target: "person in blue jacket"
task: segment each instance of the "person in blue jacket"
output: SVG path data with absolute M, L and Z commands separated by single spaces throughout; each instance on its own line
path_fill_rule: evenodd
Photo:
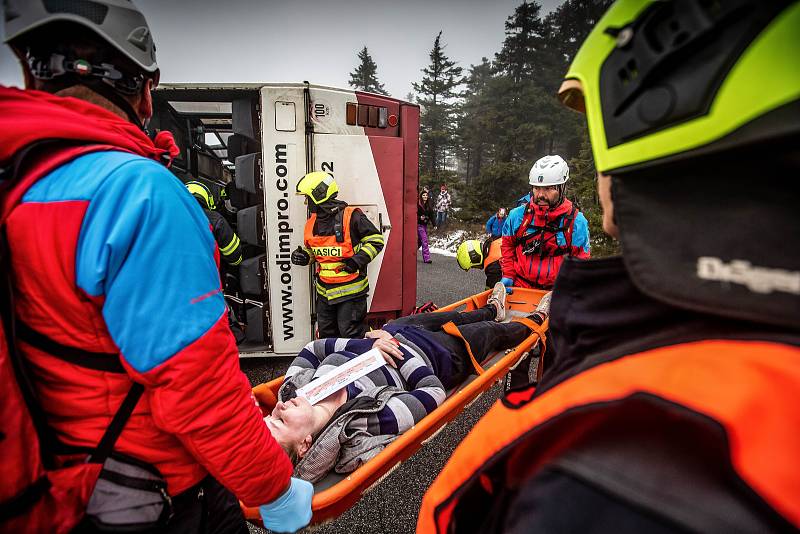
M 505 207 L 500 207 L 496 213 L 489 218 L 486 224 L 486 232 L 491 235 L 491 239 L 496 239 L 502 236 L 503 228 L 506 221 L 507 212 Z

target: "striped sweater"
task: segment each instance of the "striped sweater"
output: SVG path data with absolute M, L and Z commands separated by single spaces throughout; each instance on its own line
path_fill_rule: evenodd
M 435 375 L 425 354 L 410 344 L 401 343 L 400 347 L 405 359 L 397 362 L 399 369 L 384 366 L 362 377 L 347 387 L 348 400 L 360 395 L 368 395 L 377 388 L 388 385 L 406 390 L 390 399 L 382 410 L 364 417 L 356 417 L 347 425 L 348 429 L 366 431 L 372 435 L 400 434 L 408 430 L 442 403 L 447 395 L 439 378 Z M 369 339 L 326 338 L 309 342 L 292 362 L 286 374 L 287 379 L 305 369 L 315 369 L 315 378 L 371 349 L 375 340 Z

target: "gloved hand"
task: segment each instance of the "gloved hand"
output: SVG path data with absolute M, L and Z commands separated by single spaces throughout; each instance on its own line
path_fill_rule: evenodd
M 512 287 L 514 283 L 513 279 L 506 277 L 501 278 L 501 282 L 506 288 L 506 293 L 509 294 L 513 293 L 513 291 Z
M 290 259 L 292 264 L 302 266 L 307 266 L 311 260 L 310 256 L 307 251 L 300 246 L 292 252 Z
M 343 262 L 343 266 L 342 268 L 345 272 L 350 273 L 354 273 L 359 270 L 359 265 L 351 258 L 346 258 Z
M 312 516 L 311 503 L 314 491 L 312 484 L 299 478 L 291 478 L 289 488 L 274 501 L 259 507 L 260 514 L 265 527 L 274 532 L 294 532 L 308 525 Z

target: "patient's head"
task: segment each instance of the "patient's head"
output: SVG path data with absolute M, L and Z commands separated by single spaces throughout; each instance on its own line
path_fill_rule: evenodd
M 318 419 L 313 406 L 303 397 L 296 397 L 285 402 L 278 402 L 270 415 L 264 419 L 273 437 L 292 459 L 302 458 L 308 450 L 312 442 L 312 435 L 317 431 Z

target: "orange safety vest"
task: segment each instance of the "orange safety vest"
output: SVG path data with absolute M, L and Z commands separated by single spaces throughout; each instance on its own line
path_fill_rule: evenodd
M 316 213 L 312 213 L 305 224 L 304 237 L 305 243 L 313 252 L 317 265 L 317 273 L 320 281 L 330 284 L 339 284 L 349 282 L 359 277 L 360 272 L 348 273 L 343 270 L 343 259 L 354 257 L 354 248 L 351 237 L 350 228 L 350 222 L 354 207 L 344 207 L 343 212 L 343 242 L 338 242 L 335 235 L 323 236 L 315 235 L 313 231 L 317 218 Z
M 491 241 L 488 253 L 486 256 L 484 263 L 484 269 L 489 265 L 494 262 L 500 260 L 502 256 L 501 244 L 502 240 L 500 237 Z
M 569 378 L 537 397 L 532 398 L 533 388 L 513 393 L 499 402 L 482 418 L 456 450 L 423 499 L 416 532 L 431 533 L 470 531 L 470 525 L 459 524 L 460 502 L 469 493 L 472 497 L 463 501 L 472 507 L 485 505 L 489 509 L 498 488 L 492 488 L 490 473 L 503 473 L 504 488 L 513 491 L 551 462 L 579 443 L 590 443 L 612 415 L 630 414 L 635 401 L 674 417 L 667 405 L 702 416 L 723 430 L 728 454 L 719 459 L 722 465 L 733 467 L 734 475 L 750 489 L 757 498 L 795 527 L 800 527 L 800 448 L 800 409 L 796 395 L 800 388 L 800 349 L 788 345 L 759 341 L 708 340 L 653 349 L 598 365 Z M 695 488 L 682 487 L 675 490 L 691 496 Z

